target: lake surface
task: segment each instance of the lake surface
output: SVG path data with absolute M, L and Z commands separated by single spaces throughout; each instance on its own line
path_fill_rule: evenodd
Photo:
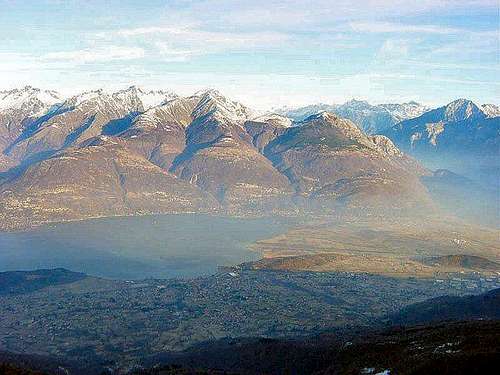
M 218 217 L 194 215 L 166 215 L 135 217 L 105 218 L 71 223 L 52 224 L 28 232 L 6 233 L 0 232 L 0 271 L 63 267 L 71 270 L 108 278 L 125 279 L 186 277 L 202 276 L 215 273 L 218 266 L 231 265 L 258 259 L 260 254 L 249 250 L 247 246 L 257 240 L 271 237 L 287 230 L 290 224 L 283 220 L 270 218 L 248 219 Z

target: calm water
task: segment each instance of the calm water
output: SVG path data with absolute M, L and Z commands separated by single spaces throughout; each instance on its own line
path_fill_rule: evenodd
M 63 267 L 68 269 L 102 277 L 126 279 L 184 277 L 191 277 L 215 273 L 219 265 L 230 265 L 257 259 L 260 255 L 247 249 L 249 244 L 259 239 L 267 238 L 286 231 L 288 223 L 274 219 L 243 219 L 216 217 L 201 215 L 162 215 L 158 216 L 98 219 L 89 221 L 51 225 L 30 232 L 12 233 L 0 233 L 0 271 Z

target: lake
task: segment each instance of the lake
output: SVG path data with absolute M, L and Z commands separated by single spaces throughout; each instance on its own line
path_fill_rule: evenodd
M 257 240 L 271 237 L 286 231 L 291 224 L 282 219 L 267 218 L 251 219 L 220 217 L 204 215 L 167 215 L 106 218 L 75 222 L 52 224 L 29 231 L 12 233 L 0 232 L 0 271 L 64 267 L 70 270 L 108 278 L 125 279 L 188 277 L 202 276 L 215 273 L 218 266 L 231 265 L 258 259 L 259 254 L 248 249 L 248 245 Z

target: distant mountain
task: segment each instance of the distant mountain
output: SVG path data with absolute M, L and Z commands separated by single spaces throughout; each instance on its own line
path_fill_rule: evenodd
M 119 138 L 100 135 L 89 139 L 78 146 L 68 148 L 30 166 L 20 175 L 0 186 L 0 217 L 4 227 L 28 227 L 39 222 L 72 220 L 93 217 L 170 212 L 207 212 L 216 205 L 214 199 L 192 184 L 176 177 L 140 155 L 129 150 Z
M 497 106 L 493 104 L 483 104 L 481 107 L 482 111 L 488 116 L 486 117 L 499 117 L 500 115 L 500 108 Z
M 310 116 L 324 111 L 334 113 L 342 117 L 352 121 L 368 134 L 376 134 L 388 128 L 401 121 L 419 116 L 429 110 L 429 108 L 415 102 L 411 102 L 399 104 L 390 104 L 372 105 L 365 101 L 352 100 L 340 105 L 330 105 L 324 104 L 312 105 L 294 109 L 286 109 L 278 112 L 299 122 Z
M 279 114 L 290 118 L 294 121 L 298 122 L 302 121 L 308 117 L 312 115 L 317 114 L 321 112 L 327 112 L 334 113 L 338 105 L 332 104 L 319 103 L 319 104 L 308 105 L 301 107 L 291 107 L 277 108 L 273 110 Z
M 378 106 L 384 108 L 390 112 L 394 119 L 398 122 L 409 119 L 418 117 L 430 110 L 430 108 L 414 101 L 409 102 L 400 104 L 382 104 Z
M 444 106 L 430 111 L 416 118 L 403 121 L 382 133 L 388 137 L 402 150 L 416 157 L 434 168 L 446 168 L 460 173 L 469 168 L 492 167 L 497 166 L 500 159 L 500 117 L 490 117 L 495 114 L 491 106 L 479 106 L 469 100 L 459 99 Z
M 434 201 L 444 209 L 460 217 L 471 219 L 475 222 L 496 226 L 500 219 L 500 213 L 497 206 L 498 194 L 498 189 L 494 187 L 494 182 L 488 181 L 478 176 L 476 181 L 445 169 L 438 169 L 431 174 L 424 176 L 421 179 L 431 195 Z M 492 174 L 492 181 L 500 176 L 497 171 Z
M 188 181 L 213 195 L 222 204 L 229 207 L 249 204 L 260 206 L 264 202 L 288 196 L 292 194 L 287 178 L 274 168 L 269 160 L 264 157 L 253 145 L 250 135 L 246 132 L 244 124 L 249 115 L 250 111 L 239 103 L 233 102 L 215 91 L 210 91 L 202 95 L 192 114 L 193 120 L 186 129 L 186 147 L 175 159 L 170 170 L 182 179 Z
M 48 221 L 71 220 L 87 217 L 180 212 L 222 212 L 241 215 L 278 213 L 289 214 L 304 209 L 319 209 L 328 212 L 341 207 L 384 207 L 389 208 L 428 207 L 429 201 L 425 188 L 419 181 L 419 176 L 428 172 L 398 150 L 390 140 L 382 136 L 367 136 L 352 122 L 327 113 L 311 116 L 299 124 L 293 124 L 291 119 L 280 114 L 255 115 L 254 111 L 214 90 L 203 91 L 189 97 L 180 97 L 165 91 L 148 92 L 135 87 L 108 95 L 102 90 L 84 92 L 51 106 L 27 108 L 27 113 L 39 112 L 6 143 L 1 158 L 4 179 L 0 184 L 0 221 L 3 228 L 25 227 Z

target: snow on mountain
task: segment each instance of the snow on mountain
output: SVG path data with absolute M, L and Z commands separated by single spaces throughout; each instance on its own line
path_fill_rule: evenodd
M 418 117 L 424 113 L 429 111 L 431 109 L 428 107 L 420 104 L 414 101 L 409 102 L 400 104 L 395 103 L 387 104 L 381 104 L 380 107 L 384 108 L 391 113 L 391 114 L 398 122 L 409 119 Z
M 86 91 L 75 95 L 69 98 L 64 102 L 64 106 L 69 107 L 76 107 L 87 101 L 95 100 L 105 94 L 101 88 L 100 90 L 98 90 Z
M 60 94 L 54 91 L 42 90 L 29 86 L 23 87 L 25 88 L 5 91 L 0 91 L 0 111 L 9 110 L 26 110 L 28 111 L 27 115 L 37 115 L 47 110 L 52 106 L 62 101 Z
M 287 117 L 274 113 L 268 113 L 270 114 L 266 114 L 258 116 L 252 119 L 252 121 L 259 122 L 271 123 L 273 125 L 281 127 L 291 127 L 293 122 L 289 117 Z
M 491 104 L 484 104 L 480 107 L 484 114 L 485 113 L 488 118 L 499 117 L 500 117 L 500 109 L 497 105 Z
M 476 118 L 481 118 L 485 116 L 485 114 L 476 104 L 469 100 L 465 99 L 459 99 L 450 103 L 445 107 L 444 120 L 448 122 L 453 122 Z
M 217 90 L 208 90 L 202 93 L 197 93 L 201 98 L 195 109 L 193 111 L 193 118 L 198 118 L 207 115 L 213 116 L 219 120 L 226 120 L 233 121 L 237 123 L 241 123 L 252 116 L 252 111 L 241 103 L 229 99 L 225 97 Z
M 409 153 L 430 166 L 463 171 L 468 168 L 476 169 L 497 164 L 500 140 L 499 131 L 499 117 L 489 117 L 482 107 L 467 99 L 458 99 L 444 106 L 431 110 L 416 118 L 403 121 L 388 129 L 384 133 L 404 152 Z
M 305 120 L 308 117 L 312 115 L 323 111 L 330 112 L 335 112 L 335 109 L 339 106 L 332 104 L 333 105 L 322 103 L 318 103 L 320 104 L 315 104 L 302 107 L 293 108 L 289 107 L 285 107 L 280 109 L 273 110 L 278 114 L 283 115 L 297 122 Z
M 355 123 L 364 131 L 369 134 L 374 134 L 384 130 L 403 120 L 417 117 L 429 110 L 429 108 L 415 102 L 411 102 L 399 104 L 390 104 L 372 105 L 366 101 L 356 100 L 353 99 L 341 105 L 318 104 L 292 109 L 288 108 L 276 112 L 291 118 L 296 121 L 301 121 L 314 114 L 324 111 L 334 113 L 344 118 L 349 119 Z
M 127 89 L 123 90 L 113 93 L 113 97 L 125 103 L 130 107 L 134 106 L 138 101 L 142 104 L 143 110 L 147 110 L 151 108 L 162 104 L 179 97 L 174 93 L 169 91 L 157 90 L 151 90 L 147 91 L 135 86 L 132 86 Z

